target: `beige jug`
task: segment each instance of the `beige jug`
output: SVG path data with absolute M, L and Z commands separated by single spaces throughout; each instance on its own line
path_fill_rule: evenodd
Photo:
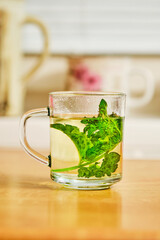
M 24 9 L 24 0 L 0 0 L 0 115 L 14 116 L 22 114 L 25 99 L 26 85 L 27 82 L 33 73 L 40 67 L 47 55 L 48 51 L 48 36 L 47 31 L 43 23 L 36 18 L 32 17 L 25 16 Z M 44 46 L 43 51 L 40 55 L 38 60 L 35 66 L 24 76 L 22 76 L 21 69 L 23 69 L 22 63 L 21 40 L 21 27 L 27 23 L 32 23 L 37 25 L 40 29 L 43 35 L 44 39 Z

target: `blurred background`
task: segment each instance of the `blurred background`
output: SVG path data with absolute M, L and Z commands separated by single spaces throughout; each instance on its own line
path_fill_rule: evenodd
M 0 134 L 0 148 L 11 148 L 20 149 L 18 130 L 20 117 L 24 112 L 34 108 L 44 107 L 48 106 L 48 93 L 54 91 L 76 90 L 99 91 L 112 91 L 125 92 L 127 96 L 126 118 L 124 140 L 125 140 L 124 155 L 126 159 L 160 159 L 160 0 L 136 0 L 132 1 L 124 0 L 44 0 L 0 0 Z M 49 151 L 49 120 L 45 118 L 35 118 L 29 124 L 29 140 L 32 146 L 38 149 Z

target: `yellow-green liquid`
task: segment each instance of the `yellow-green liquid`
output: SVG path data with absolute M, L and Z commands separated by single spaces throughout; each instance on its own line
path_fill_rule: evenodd
M 70 167 L 77 166 L 79 163 L 79 156 L 78 151 L 75 145 L 71 139 L 64 133 L 61 131 L 54 128 L 50 127 L 50 139 L 51 159 L 51 171 L 54 169 L 68 168 Z M 85 125 L 81 123 L 82 118 L 75 117 L 73 118 L 67 118 L 50 117 L 50 124 L 58 124 L 56 123 L 64 124 L 68 124 L 73 126 L 77 126 L 81 132 L 82 132 L 85 126 Z M 122 142 L 121 142 L 112 150 L 120 155 L 120 160 L 118 163 L 118 167 L 114 173 L 112 175 L 117 176 L 121 175 L 122 169 Z M 78 177 L 78 169 L 73 170 L 60 172 L 62 173 L 69 174 L 73 174 Z M 101 163 L 103 158 L 98 161 L 99 162 Z

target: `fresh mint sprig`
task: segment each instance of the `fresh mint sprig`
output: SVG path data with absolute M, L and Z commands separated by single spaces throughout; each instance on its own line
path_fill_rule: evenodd
M 110 176 L 114 172 L 115 172 L 118 166 L 118 162 L 120 158 L 120 154 L 111 151 L 121 142 L 122 138 L 122 118 L 117 116 L 115 117 L 113 113 L 110 117 L 107 113 L 107 105 L 106 100 L 102 99 L 99 105 L 99 112 L 97 117 L 87 118 L 86 117 L 81 120 L 81 123 L 85 125 L 82 133 L 78 127 L 67 124 L 61 124 L 59 123 L 55 124 L 51 124 L 50 127 L 61 131 L 65 134 L 72 140 L 76 147 L 78 151 L 80 160 L 78 165 L 72 167 L 52 170 L 54 172 L 60 172 L 73 170 L 78 168 L 78 176 L 87 178 L 95 176 L 96 177 L 101 177 L 106 175 Z M 101 158 L 102 163 L 100 166 L 98 162 Z M 88 165 L 88 167 L 84 167 Z

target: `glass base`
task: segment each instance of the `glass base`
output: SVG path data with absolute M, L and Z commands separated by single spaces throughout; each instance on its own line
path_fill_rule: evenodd
M 88 178 L 90 179 L 82 178 L 78 178 L 77 175 L 73 174 L 55 173 L 51 172 L 51 179 L 56 182 L 62 184 L 64 187 L 72 189 L 87 190 L 97 190 L 110 188 L 110 186 L 117 182 L 121 180 L 121 174 L 117 174 L 110 176 L 112 177 L 94 178 Z

